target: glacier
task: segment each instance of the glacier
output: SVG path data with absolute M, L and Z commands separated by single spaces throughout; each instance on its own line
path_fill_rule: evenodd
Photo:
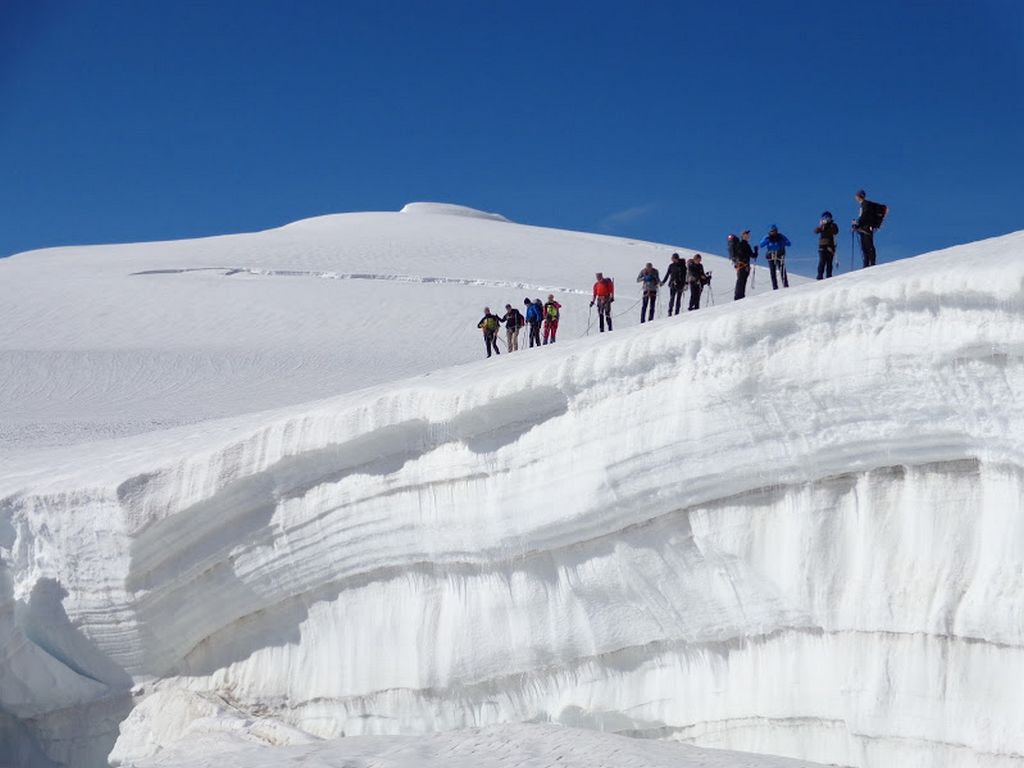
M 506 358 L 406 372 L 415 376 L 379 382 L 353 375 L 323 400 L 281 402 L 273 389 L 258 413 L 226 407 L 193 423 L 183 416 L 144 430 L 139 410 L 124 436 L 109 440 L 111 416 L 85 439 L 36 439 L 55 424 L 39 406 L 30 431 L 13 431 L 0 482 L 0 729 L 30 764 L 102 765 L 108 751 L 112 765 L 189 765 L 179 748 L 245 737 L 246 765 L 286 750 L 353 749 L 371 739 L 537 739 L 556 738 L 552 725 L 849 766 L 1024 766 L 1024 232 L 599 336 L 592 335 Z M 485 217 L 414 208 L 401 216 L 500 239 L 519 226 Z M 575 251 L 543 278 L 576 295 L 579 314 L 585 312 L 589 241 L 573 240 Z M 488 285 L 449 284 L 445 290 L 490 290 L 520 280 L 489 261 Z M 344 361 L 316 368 L 316 386 L 291 396 L 324 393 Z M 226 274 L 179 272 L 152 280 L 191 279 L 223 286 Z M 161 245 L 135 271 L 159 269 L 171 246 Z M 615 245 L 642 263 L 655 246 Z M 352 270 L 324 258 L 302 269 Z M 357 354 L 377 354 L 387 341 L 379 336 Z M 200 381 L 173 396 L 202 398 Z M 337 219 L 300 227 L 326 229 L 335 236 Z M 468 263 L 448 273 L 473 277 Z M 454 346 L 446 335 L 426 347 Z M 70 411 L 77 391 L 61 394 Z

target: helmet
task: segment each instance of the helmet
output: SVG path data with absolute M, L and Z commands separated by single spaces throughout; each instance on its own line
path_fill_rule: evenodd
M 821 218 L 823 219 L 827 219 L 831 220 L 832 216 L 831 212 L 826 210 L 821 214 Z

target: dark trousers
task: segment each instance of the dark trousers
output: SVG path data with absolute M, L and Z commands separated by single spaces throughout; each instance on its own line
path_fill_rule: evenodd
M 819 258 L 817 270 L 817 281 L 826 278 L 831 278 L 833 274 L 834 249 L 819 248 L 818 254 Z
M 530 322 L 529 327 L 529 345 L 531 348 L 535 346 L 541 346 L 540 328 L 541 324 L 539 320 L 534 322 Z
M 776 259 L 770 258 L 769 263 L 770 273 L 773 289 L 776 290 L 779 288 L 779 280 L 780 278 L 784 287 L 789 287 L 788 280 L 788 276 L 786 271 L 784 259 Z
M 746 289 L 747 282 L 750 272 L 750 265 L 748 264 L 744 265 L 742 264 L 736 269 L 737 277 L 734 294 L 734 300 L 738 300 L 744 298 Z
M 863 259 L 863 268 L 876 265 L 876 252 L 873 240 L 873 231 L 869 230 L 859 230 L 860 241 Z
M 599 321 L 600 332 L 604 332 L 606 322 L 608 331 L 612 330 L 611 302 L 602 296 L 597 299 L 597 306 Z
M 492 351 L 492 346 L 494 354 L 500 354 L 497 342 L 497 331 L 484 331 L 484 337 L 485 345 L 487 352 L 487 358 L 491 357 Z
M 682 296 L 684 289 L 684 283 L 677 284 L 669 283 L 670 293 L 668 303 L 668 315 L 679 314 Z
M 655 311 L 655 307 L 657 296 L 657 292 L 648 292 L 644 291 L 642 305 L 640 316 L 640 322 L 645 323 L 645 313 L 646 315 L 649 305 L 649 313 L 646 319 L 653 320 Z
M 690 298 L 688 307 L 688 311 L 696 310 L 700 308 L 700 304 L 703 285 L 699 283 L 690 283 Z

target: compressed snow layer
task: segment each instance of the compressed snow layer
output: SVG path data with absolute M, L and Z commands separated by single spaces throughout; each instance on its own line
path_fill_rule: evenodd
M 564 306 L 559 335 L 561 342 L 586 334 L 592 282 L 598 269 L 616 278 L 620 329 L 638 324 L 636 275 L 648 260 L 664 271 L 674 249 L 687 256 L 693 251 L 623 239 L 503 223 L 489 215 L 456 206 L 413 204 L 403 213 L 366 213 L 323 216 L 265 232 L 173 242 L 49 249 L 0 260 L 0 458 L 27 450 L 139 433 L 300 403 L 479 359 L 485 351 L 477 325 L 485 305 L 502 314 L 507 302 L 522 310 L 524 297 L 545 299 L 552 292 Z M 718 270 L 717 299 L 724 302 L 730 295 L 727 261 L 708 257 Z
M 269 718 L 314 737 L 412 734 L 534 720 L 857 766 L 1024 766 L 1024 399 L 1024 235 L 1018 234 L 635 329 L 449 370 L 303 406 L 99 444 L 66 447 L 11 459 L 0 482 L 0 540 L 10 599 L 36 617 L 36 644 L 83 679 L 103 682 L 110 695 L 140 682 L 139 695 L 187 691 L 222 698 L 250 718 Z M 177 725 L 141 715 L 126 722 L 115 753 L 121 761 L 160 759 L 197 720 L 186 717 Z M 36 717 L 56 740 L 65 734 L 45 711 Z M 0 619 L 27 635 L 14 611 Z

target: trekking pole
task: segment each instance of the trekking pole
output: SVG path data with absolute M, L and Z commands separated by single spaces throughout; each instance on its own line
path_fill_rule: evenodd
M 851 242 L 850 271 L 852 272 L 854 269 L 854 261 L 855 239 L 856 234 L 854 230 L 851 230 Z
M 593 304 L 591 304 L 588 310 L 588 322 L 584 336 L 589 336 L 589 331 L 591 327 L 592 323 L 592 318 Z
M 752 261 L 751 266 L 751 290 L 753 293 L 756 283 L 756 265 Z

